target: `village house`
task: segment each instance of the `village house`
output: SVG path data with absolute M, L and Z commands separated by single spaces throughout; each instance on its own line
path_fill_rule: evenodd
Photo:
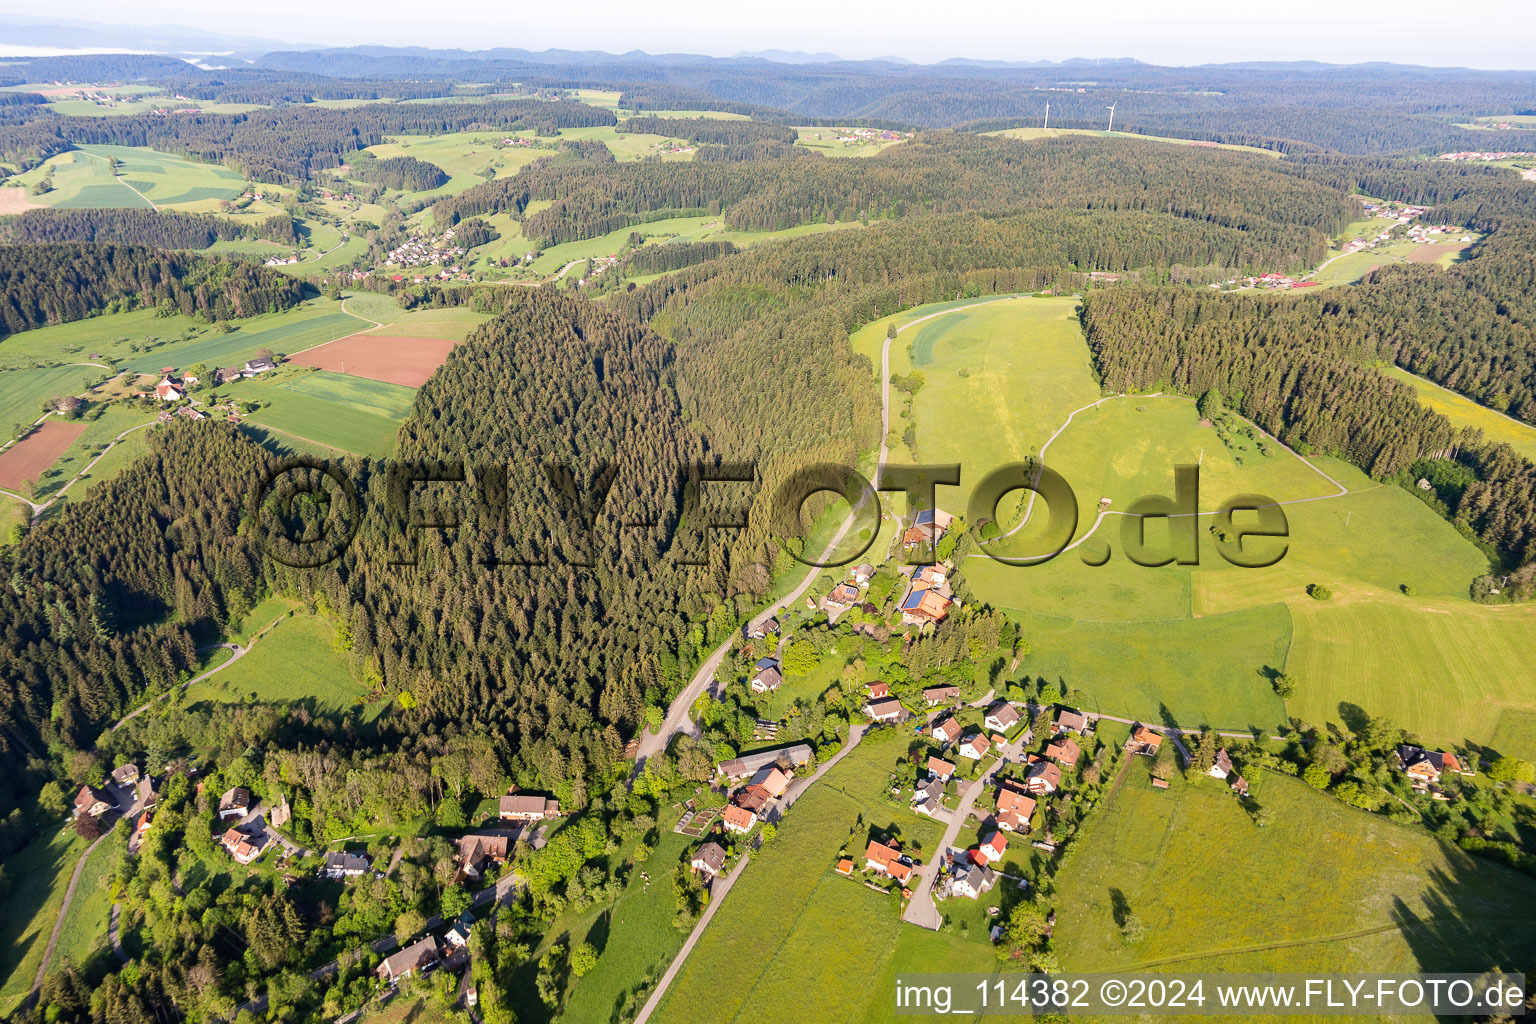
M 962 731 L 959 723 L 954 717 L 947 717 L 933 726 L 933 735 L 935 739 L 944 744 L 953 743 L 958 739 Z
M 936 589 L 912 590 L 903 600 L 900 607 L 903 624 L 920 626 L 941 621 L 947 616 L 951 601 Z
M 87 784 L 82 786 L 78 792 L 74 802 L 74 816 L 78 818 L 83 816 L 88 817 L 98 817 L 115 806 L 115 800 L 106 792 Z
M 962 756 L 975 760 L 979 760 L 986 755 L 991 745 L 985 734 L 977 733 L 962 740 L 958 748 L 958 753 Z
M 693 871 L 707 875 L 712 879 L 720 873 L 724 866 L 726 858 L 726 852 L 722 847 L 713 842 L 707 842 L 696 850 L 690 864 Z
M 536 822 L 559 816 L 558 800 L 535 795 L 504 795 L 498 801 L 498 815 L 502 820 L 526 822 Z
M 473 916 L 467 908 L 456 920 L 452 928 L 446 933 L 444 937 L 448 944 L 459 949 L 467 948 L 475 921 Z
M 1207 774 L 1212 777 L 1225 780 L 1233 771 L 1233 765 L 1226 750 L 1221 748 L 1217 753 L 1212 764 L 1207 770 Z
M 830 606 L 838 608 L 845 608 L 850 607 L 857 602 L 859 594 L 858 588 L 854 584 L 847 582 L 843 582 L 834 587 L 826 599 L 826 603 Z
M 511 842 L 510 834 L 475 833 L 458 837 L 455 841 L 459 866 L 459 879 L 478 879 L 487 864 L 500 864 L 505 862 L 509 853 Z
M 984 864 L 970 864 L 956 868 L 951 883 L 951 891 L 966 898 L 977 899 L 996 884 L 996 872 Z
M 988 708 L 983 723 L 990 729 L 1005 733 L 1020 721 L 1020 712 L 1008 702 L 999 702 Z
M 276 364 L 272 359 L 264 357 L 257 357 L 244 363 L 241 373 L 241 377 L 252 377 L 276 368 Z
M 1007 840 L 1000 830 L 989 835 L 980 845 L 979 851 L 986 859 L 985 863 L 1000 862 L 1005 855 L 1007 848 Z
M 866 703 L 863 710 L 874 722 L 893 722 L 900 719 L 904 710 L 899 700 L 891 698 L 876 700 L 871 700 Z
M 904 532 L 902 540 L 904 548 L 909 549 L 922 545 L 934 544 L 948 532 L 953 519 L 951 515 L 938 509 L 923 509 L 918 511 L 912 526 Z
M 1134 728 L 1131 735 L 1126 744 L 1126 749 L 1129 753 L 1150 756 L 1156 756 L 1159 751 L 1162 741 L 1162 736 L 1144 725 L 1138 723 Z
M 1068 708 L 1059 708 L 1052 726 L 1052 735 L 1055 736 L 1067 731 L 1085 734 L 1087 727 L 1087 718 L 1081 712 Z
M 864 563 L 855 567 L 851 574 L 851 579 L 858 587 L 866 587 L 875 573 L 875 568 L 872 564 Z
M 809 763 L 813 749 L 806 743 L 798 743 L 793 745 L 745 755 L 718 763 L 717 772 L 727 779 L 733 781 L 750 778 L 763 768 L 778 764 L 792 768 L 799 768 Z
M 111 774 L 114 783 L 120 786 L 132 786 L 136 784 L 140 775 L 138 767 L 130 762 L 116 767 Z
M 236 786 L 229 789 L 221 796 L 218 806 L 218 815 L 221 820 L 229 818 L 243 818 L 249 813 L 251 795 L 248 789 Z
M 944 784 L 935 778 L 930 780 L 925 784 L 915 788 L 913 800 L 914 812 L 930 816 L 942 809 L 942 800 L 944 793 Z
M 931 777 L 947 783 L 953 775 L 956 767 L 953 763 L 934 756 L 929 756 L 926 767 Z
M 754 827 L 758 820 L 757 814 L 744 808 L 732 805 L 725 808 L 721 816 L 723 826 L 727 831 L 740 834 L 746 834 Z
M 214 376 L 214 381 L 216 385 L 223 385 L 242 378 L 242 372 L 239 368 L 227 367 L 216 369 Z
M 776 660 L 766 658 L 760 660 L 757 665 L 757 671 L 751 678 L 749 687 L 753 692 L 762 693 L 776 691 L 782 684 L 783 680 Z
M 144 836 L 152 824 L 152 817 L 150 811 L 142 811 L 136 822 L 134 832 L 132 839 L 135 844 L 141 842 Z
M 367 872 L 371 865 L 366 856 L 344 852 L 331 852 L 326 854 L 322 873 L 325 878 L 332 880 L 355 878 Z
M 1020 832 L 1028 832 L 1036 801 L 1027 794 L 1027 790 L 1018 787 L 1016 783 L 1005 781 L 999 790 L 996 803 L 997 809 L 996 819 L 999 828 L 1007 831 Z
M 185 392 L 179 384 L 168 377 L 164 377 L 155 387 L 155 395 L 160 401 L 169 402 L 178 401 L 185 397 Z
M 1410 744 L 1402 744 L 1398 750 L 1399 767 L 1408 775 L 1415 788 L 1424 789 L 1439 782 L 1443 774 L 1449 772 L 1466 775 L 1475 774 L 1465 768 L 1454 753 L 1430 750 Z
M 268 844 L 267 838 L 264 833 L 249 835 L 232 826 L 226 831 L 221 839 L 221 844 L 235 861 L 243 865 L 249 864 L 261 856 Z
M 425 971 L 435 965 L 440 957 L 440 949 L 437 937 L 428 934 L 411 945 L 386 958 L 376 969 L 376 976 L 387 982 L 394 983 L 419 970 Z
M 1069 735 L 1063 735 L 1052 741 L 1045 749 L 1045 755 L 1065 767 L 1074 767 L 1082 753 L 1078 745 Z
M 960 696 L 960 688 L 955 685 L 940 685 L 923 689 L 922 695 L 926 705 L 930 707 L 945 703 L 958 701 Z
M 866 685 L 866 689 L 867 697 L 874 699 L 880 699 L 890 697 L 889 684 L 882 681 L 875 681 Z
M 1060 786 L 1062 776 L 1060 767 L 1048 760 L 1037 760 L 1026 770 L 1025 785 L 1030 793 L 1036 795 L 1054 793 Z
M 762 786 L 748 785 L 736 792 L 733 796 L 731 801 L 733 805 L 756 814 L 761 815 L 772 799 Z
M 888 876 L 905 885 L 912 875 L 912 865 L 901 853 L 899 849 L 871 840 L 866 851 L 866 869 Z

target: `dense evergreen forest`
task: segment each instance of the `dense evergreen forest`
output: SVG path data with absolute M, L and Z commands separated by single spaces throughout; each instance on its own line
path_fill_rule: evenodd
M 290 308 L 303 299 L 306 285 L 277 271 L 242 261 L 210 258 L 137 246 L 96 243 L 57 243 L 42 245 L 0 245 L 0 333 L 12 333 L 40 326 L 77 320 L 98 312 L 157 305 L 172 312 L 214 320 L 227 320 Z
M 145 146 L 208 162 L 225 164 L 256 180 L 292 185 L 305 181 L 316 171 L 338 167 L 354 152 L 383 142 L 387 134 L 419 134 L 453 132 L 479 125 L 508 130 L 531 128 L 549 132 L 565 128 L 615 124 L 614 114 L 582 104 L 528 100 L 489 100 L 485 102 L 426 104 L 375 104 L 346 109 L 306 106 L 281 107 L 228 115 L 191 114 L 78 117 L 46 116 L 22 124 L 0 125 L 0 158 L 29 167 L 76 144 L 107 144 Z
M 220 240 L 257 239 L 295 245 L 299 239 L 292 219 L 287 213 L 277 214 L 256 223 L 240 222 L 216 215 L 125 208 L 121 209 L 38 209 L 0 218 L 0 242 L 11 244 L 63 242 L 108 242 L 174 249 L 205 249 Z
M 350 164 L 347 176 L 386 188 L 407 191 L 423 191 L 439 187 L 448 182 L 448 175 L 438 166 L 411 156 L 402 156 L 379 159 L 363 149 L 349 157 Z

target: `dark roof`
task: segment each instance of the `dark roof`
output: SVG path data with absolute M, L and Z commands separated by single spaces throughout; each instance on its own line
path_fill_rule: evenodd
M 900 607 L 900 611 L 908 611 L 916 609 L 920 603 L 925 590 L 912 590 L 903 600 Z
M 935 521 L 935 509 L 922 509 L 917 514 L 914 520 L 914 526 L 921 526 L 933 524 Z
M 331 852 L 326 855 L 325 864 L 326 870 L 354 871 L 359 872 L 365 871 L 370 867 L 370 862 L 366 856 L 345 852 Z
M 691 862 L 700 861 L 713 873 L 717 873 L 722 869 L 727 855 L 721 846 L 713 842 L 708 842 L 697 849 Z

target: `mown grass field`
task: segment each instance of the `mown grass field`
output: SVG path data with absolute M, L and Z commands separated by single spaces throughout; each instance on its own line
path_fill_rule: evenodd
M 777 839 L 753 858 L 691 953 L 652 1020 L 662 1024 L 697 1020 L 704 1006 L 711 1022 L 798 1022 L 879 1019 L 889 993 L 849 980 L 875 977 L 891 963 L 899 933 L 912 929 L 899 923 L 901 905 L 895 897 L 873 891 L 833 871 L 840 846 L 858 847 L 860 865 L 870 828 L 899 825 L 908 847 L 920 842 L 927 856 L 935 852 L 943 828 L 883 799 L 889 762 L 906 752 L 905 735 L 883 730 L 868 738 L 799 799 L 780 826 Z M 978 946 L 980 955 L 990 960 L 990 952 Z
M 0 429 L 8 429 L 14 424 L 26 425 L 35 422 L 43 413 L 43 403 L 69 395 L 78 395 L 108 372 L 97 367 L 67 365 L 42 368 L 0 370 Z M 5 351 L 4 342 L 0 342 L 0 353 Z
M 106 145 L 83 145 L 56 156 L 20 177 L 27 188 L 51 174 L 54 186 L 51 191 L 31 200 L 55 208 L 167 208 L 188 211 L 214 210 L 220 201 L 236 198 L 245 188 L 243 176 L 223 166 L 201 163 L 142 147 Z M 115 175 L 109 161 L 118 160 Z
M 393 448 L 398 428 L 409 412 L 415 396 L 414 389 L 357 376 L 319 370 L 291 370 L 286 368 L 217 388 L 218 397 L 261 403 L 257 411 L 243 414 L 242 420 L 345 452 L 368 455 L 387 455 Z
M 0 1013 L 10 1014 L 15 1011 L 28 994 L 63 901 L 63 895 L 77 860 L 88 844 L 71 829 L 53 831 L 59 823 L 53 822 L 30 844 L 6 859 L 5 866 L 10 882 L 9 894 L 0 903 L 0 999 Z
M 1202 777 L 1192 784 L 1176 778 L 1168 791 L 1152 790 L 1145 764 L 1132 764 L 1130 777 L 1078 838 L 1074 854 L 1058 878 L 1056 950 L 1066 970 L 1269 971 L 1472 971 L 1494 964 L 1528 964 L 1536 953 L 1536 922 L 1522 909 L 1536 900 L 1536 880 L 1447 847 L 1425 833 L 1355 809 L 1283 776 L 1266 775 L 1256 796 L 1272 812 L 1269 826 L 1257 829 L 1223 784 Z M 1117 901 L 1145 925 L 1145 938 L 1134 946 L 1124 943 L 1115 917 Z
M 1529 460 L 1536 461 L 1536 427 L 1516 420 L 1399 367 L 1391 366 L 1383 370 L 1390 376 L 1413 386 L 1421 403 L 1447 417 L 1456 427 L 1474 427 L 1482 430 L 1486 439 L 1491 442 L 1508 444 Z
M 795 145 L 821 153 L 825 156 L 834 158 L 874 156 L 887 149 L 901 143 L 901 139 L 886 140 L 875 138 L 853 142 L 840 141 L 849 134 L 849 130 L 832 127 L 802 126 L 794 129 L 799 134 Z
M 286 619 L 261 638 L 242 659 L 205 681 L 186 688 L 182 703 L 238 703 L 248 699 L 268 701 L 294 701 L 313 700 L 320 706 L 343 710 L 357 704 L 366 692 L 363 685 L 354 680 L 344 659 L 333 647 L 334 627 L 322 617 L 298 614 Z

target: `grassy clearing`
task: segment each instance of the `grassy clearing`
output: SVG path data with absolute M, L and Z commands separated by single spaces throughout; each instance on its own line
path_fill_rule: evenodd
M 1459 243 L 1430 243 L 1421 245 L 1408 241 L 1381 242 L 1375 248 L 1342 255 L 1322 267 L 1311 279 L 1326 286 L 1358 283 L 1372 270 L 1394 263 L 1431 263 L 1443 267 L 1449 266 L 1458 261 L 1466 246 Z M 1432 256 L 1426 257 L 1426 250 Z
M 1507 754 L 1536 762 L 1536 711 L 1505 710 L 1501 715 L 1489 745 L 1495 754 Z
M 58 366 L 49 368 L 0 370 L 0 429 L 16 424 L 27 425 L 37 420 L 43 411 L 43 403 L 63 396 L 80 394 L 108 371 L 88 366 Z
M 1273 150 L 1236 144 L 1222 144 L 1181 138 L 1089 129 L 1048 129 L 1036 127 L 1021 127 L 982 134 L 1025 140 L 1032 140 L 1070 136 L 1086 136 L 1143 141 L 1151 141 L 1177 145 L 1232 150 L 1260 155 L 1279 160 L 1280 154 Z
M 345 661 L 333 647 L 334 629 L 323 617 L 298 614 L 281 622 L 236 663 L 210 679 L 187 688 L 182 702 L 238 703 L 245 700 L 284 701 L 313 700 L 319 705 L 343 710 L 359 703 L 367 691 L 353 678 Z
M 1388 375 L 1411 385 L 1416 389 L 1420 402 L 1447 417 L 1456 427 L 1474 427 L 1482 430 L 1487 441 L 1508 444 L 1528 459 L 1536 462 L 1536 427 L 1514 419 L 1396 366 L 1384 369 Z
M 88 845 L 70 829 L 52 833 L 45 829 L 45 834 L 6 860 L 5 867 L 11 882 L 9 894 L 0 903 L 0 988 L 0 1013 L 11 1014 L 28 995 L 63 900 L 63 895 L 77 860 Z
M 920 842 L 926 854 L 935 851 L 942 827 L 890 804 L 884 796 L 889 763 L 906 752 L 904 734 L 883 730 L 870 736 L 800 799 L 782 823 L 776 841 L 755 856 L 698 942 L 653 1018 L 661 1024 L 697 1020 L 700 1007 L 708 1006 L 711 1021 L 840 1021 L 864 1019 L 889 991 L 848 984 L 848 978 L 876 975 L 890 962 L 901 926 L 899 901 L 834 873 L 837 852 L 845 842 L 862 850 L 871 828 L 899 825 L 908 847 Z
M 599 959 L 592 971 L 576 982 L 558 1020 L 571 1024 L 607 1024 L 630 990 L 650 973 L 660 974 L 681 945 L 685 935 L 673 926 L 676 910 L 672 886 L 667 874 L 691 843 L 688 838 L 665 828 L 645 868 L 652 878 L 647 883 L 636 870 L 624 892 L 612 909 L 590 928 L 584 938 L 572 937 L 572 942 L 590 941 L 599 951 Z
M 1225 787 L 1204 777 L 1192 784 L 1176 778 L 1168 791 L 1152 790 L 1145 766 L 1137 764 L 1124 785 L 1078 839 L 1075 854 L 1058 879 L 1056 949 L 1066 970 L 1285 971 L 1471 971 L 1495 964 L 1528 963 L 1536 951 L 1536 924 L 1517 908 L 1536 900 L 1536 880 L 1464 855 L 1425 834 L 1354 809 L 1281 775 L 1266 775 L 1257 797 L 1273 814 L 1268 828 L 1258 830 Z M 1124 943 L 1115 916 L 1117 902 L 1145 924 L 1146 938 L 1132 947 Z
M 812 126 L 794 128 L 798 135 L 795 145 L 819 152 L 828 157 L 838 158 L 847 157 L 867 157 L 876 155 L 892 146 L 901 144 L 902 139 L 882 139 L 875 137 L 853 141 L 843 141 L 850 138 L 850 129 L 846 129 Z
M 98 951 L 107 947 L 110 910 L 112 902 L 111 887 L 116 864 L 118 835 L 114 835 L 95 849 L 86 860 L 73 898 L 62 922 L 50 970 L 61 968 L 65 959 L 77 966 L 83 965 Z
M 220 201 L 236 198 L 246 188 L 242 175 L 219 165 L 205 164 L 142 147 L 89 144 L 61 153 L 20 177 L 25 188 L 51 175 L 54 189 L 34 200 L 58 208 L 156 207 L 192 211 L 213 210 Z

